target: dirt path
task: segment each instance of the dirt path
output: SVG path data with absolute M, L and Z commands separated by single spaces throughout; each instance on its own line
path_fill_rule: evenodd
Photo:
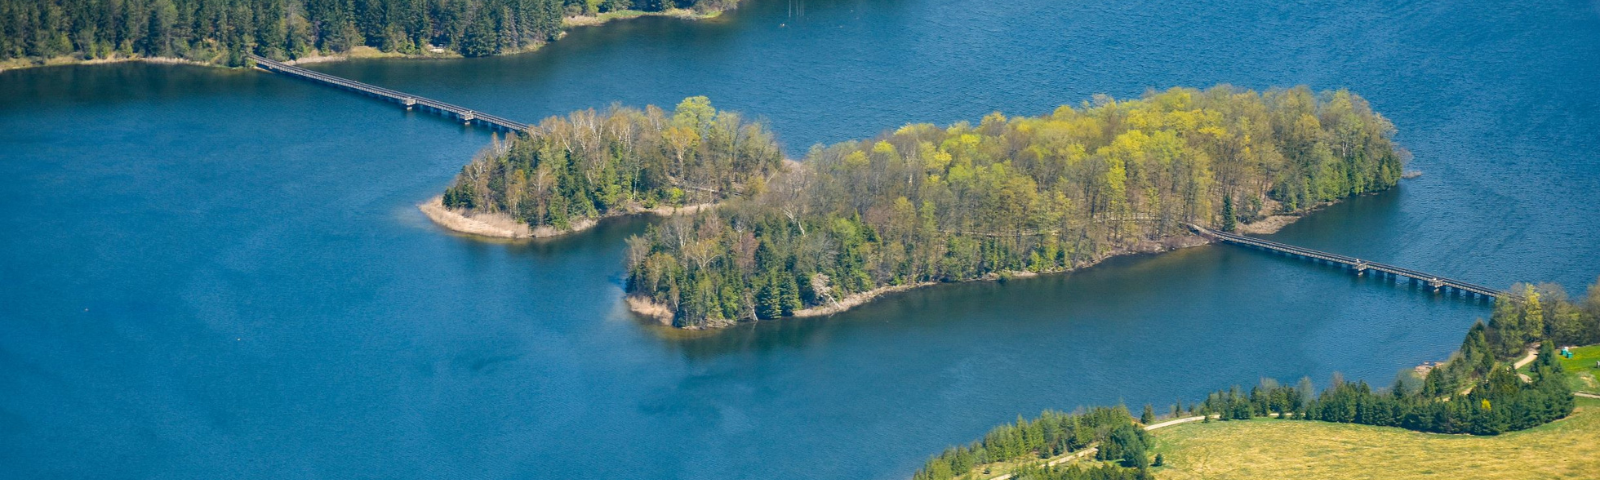
M 1091 446 L 1087 448 L 1048 460 L 1045 464 L 1046 467 L 1054 466 L 1071 461 L 1077 460 L 1087 456 L 1092 455 L 1098 451 L 1097 446 Z M 1008 480 L 1012 478 L 1014 474 L 1009 473 L 990 478 L 989 480 Z
M 1092 455 L 1098 451 L 1097 446 L 1090 445 L 1090 447 L 1074 452 L 1053 458 L 1046 462 L 1045 466 L 1055 466 L 1064 463 L 1080 459 L 1086 456 Z M 1205 416 L 1194 416 L 1169 420 L 1150 425 L 1144 427 L 1146 431 L 1154 430 L 1176 425 L 1204 420 Z M 1007 480 L 1011 479 L 1013 475 L 1009 473 L 994 477 L 988 480 Z
M 1514 363 L 1514 369 L 1519 369 L 1535 360 L 1538 355 L 1538 345 L 1529 349 L 1527 355 Z
M 1188 417 L 1169 420 L 1146 426 L 1144 430 L 1149 431 L 1167 427 L 1170 426 L 1204 420 L 1205 416 L 1191 416 L 1193 417 Z

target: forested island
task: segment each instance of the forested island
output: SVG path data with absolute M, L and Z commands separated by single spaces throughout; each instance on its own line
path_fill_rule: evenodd
M 407 0 L 0 0 L 0 69 L 52 63 L 125 59 L 158 59 L 233 66 L 244 65 L 250 53 L 282 61 L 342 55 L 361 49 L 377 54 L 416 56 L 483 56 L 532 50 L 562 35 L 565 17 L 579 25 L 597 23 L 597 19 L 615 15 L 668 14 L 687 17 L 708 17 L 737 6 L 739 0 L 465 0 L 442 2 Z
M 1498 299 L 1489 323 L 1477 322 L 1469 330 L 1458 351 L 1435 368 L 1403 371 L 1391 387 L 1376 390 L 1364 382 L 1346 382 L 1337 376 L 1319 393 L 1308 377 L 1291 386 L 1267 379 L 1246 392 L 1237 386 L 1210 394 L 1205 400 L 1194 404 L 1174 403 L 1164 418 L 1149 404 L 1136 421 L 1125 407 L 1096 407 L 1079 416 L 1047 411 L 1037 418 L 999 426 L 972 444 L 951 447 L 928 461 L 912 478 L 916 480 L 947 480 L 961 478 L 990 478 L 1005 468 L 1017 479 L 1089 479 L 1152 478 L 1152 468 L 1164 465 L 1163 457 L 1149 453 L 1150 437 L 1144 429 L 1164 419 L 1185 418 L 1207 422 L 1261 418 L 1360 424 L 1446 434 L 1495 435 L 1532 428 L 1572 415 L 1575 403 L 1573 382 L 1555 345 L 1600 344 L 1600 284 L 1597 280 L 1582 300 L 1574 303 L 1558 285 L 1515 285 L 1511 295 Z M 1095 464 L 1082 460 L 1061 468 L 1045 464 L 1075 460 L 1069 455 L 1096 447 Z M 1530 355 L 1529 345 L 1538 345 L 1537 353 Z
M 553 236 L 587 228 L 603 217 L 645 212 L 665 214 L 693 212 L 735 194 L 753 195 L 784 168 L 780 147 L 763 124 L 746 119 L 737 112 L 717 111 L 705 97 L 690 97 L 669 112 L 651 105 L 644 110 L 614 106 L 601 113 L 591 109 L 546 119 L 523 134 L 510 134 L 503 143 L 498 140 L 462 169 L 442 195 L 422 206 L 423 211 L 441 225 L 467 233 L 514 238 Z
M 1076 107 L 1064 106 L 1044 116 L 1009 118 L 994 112 L 975 124 L 963 122 L 943 128 L 928 124 L 908 125 L 869 140 L 814 147 L 803 161 L 761 185 L 752 185 L 714 212 L 673 218 L 628 243 L 628 296 L 634 309 L 681 328 L 725 327 L 741 321 L 836 312 L 883 292 L 926 284 L 1064 271 L 1089 265 L 1116 254 L 1160 251 L 1200 241 L 1186 234 L 1185 223 L 1211 224 L 1226 230 L 1273 215 L 1293 215 L 1345 197 L 1391 188 L 1400 180 L 1405 153 L 1393 143 L 1394 126 L 1358 96 L 1344 90 L 1315 93 L 1304 87 L 1254 92 L 1220 86 L 1205 90 L 1176 88 L 1128 101 L 1099 96 Z

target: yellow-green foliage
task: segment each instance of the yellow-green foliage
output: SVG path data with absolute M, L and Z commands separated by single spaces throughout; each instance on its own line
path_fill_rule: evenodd
M 736 112 L 716 111 L 706 97 L 691 97 L 681 102 L 672 113 L 650 105 L 642 110 L 615 106 L 601 113 L 592 109 L 573 112 L 565 117 L 549 117 L 523 134 L 513 134 L 504 144 L 497 142 L 465 166 L 442 196 L 444 205 L 479 212 L 502 213 L 533 226 L 549 225 L 564 229 L 575 222 L 633 211 L 637 208 L 687 202 L 714 202 L 743 189 L 749 183 L 759 184 L 783 167 L 778 145 L 762 124 L 746 120 Z
M 994 112 L 975 125 L 964 122 L 945 127 L 916 123 L 871 139 L 814 148 L 802 165 L 771 181 L 764 194 L 692 221 L 680 219 L 647 236 L 631 257 L 629 293 L 650 298 L 678 312 L 680 326 L 705 326 L 786 315 L 793 309 L 789 284 L 796 285 L 804 305 L 830 304 L 847 295 L 887 285 L 980 278 L 1008 271 L 1060 271 L 1092 262 L 1109 253 L 1185 232 L 1184 223 L 1218 224 L 1225 198 L 1233 198 L 1233 211 L 1245 220 L 1273 213 L 1300 211 L 1323 202 L 1393 186 L 1400 177 L 1403 155 L 1392 142 L 1393 126 L 1358 96 L 1345 91 L 1314 93 L 1304 87 L 1260 93 L 1222 86 L 1203 91 L 1178 88 L 1124 101 L 1103 97 L 1039 117 L 1010 117 Z
M 1262 419 L 1243 421 L 1186 424 L 1152 432 L 1156 440 L 1155 452 L 1162 453 L 1169 466 L 1156 469 L 1157 478 L 1175 480 L 1198 479 L 1409 479 L 1436 478 L 1509 479 L 1596 478 L 1600 471 L 1600 400 L 1579 399 L 1578 410 L 1569 418 L 1524 431 L 1490 437 L 1426 434 L 1395 428 L 1319 422 Z

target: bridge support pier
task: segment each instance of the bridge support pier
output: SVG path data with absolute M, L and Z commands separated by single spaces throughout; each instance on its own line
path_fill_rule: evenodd
M 1357 258 L 1313 250 L 1247 236 L 1218 231 L 1188 223 L 1189 228 L 1202 236 L 1224 243 L 1247 247 L 1284 256 L 1347 269 L 1359 276 L 1365 276 L 1370 269 L 1374 278 L 1386 281 L 1392 285 L 1404 282 L 1412 289 L 1427 287 L 1436 294 L 1441 293 L 1458 298 L 1475 299 L 1482 302 L 1493 302 L 1506 293 L 1482 286 L 1381 263 L 1370 262 Z

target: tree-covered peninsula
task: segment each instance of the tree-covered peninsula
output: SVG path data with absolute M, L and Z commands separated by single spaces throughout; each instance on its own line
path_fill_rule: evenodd
M 813 148 L 805 161 L 716 212 L 674 218 L 629 242 L 627 291 L 636 310 L 648 311 L 678 327 L 699 328 L 842 309 L 882 290 L 938 282 L 992 278 L 999 275 L 1057 272 L 1089 265 L 1113 254 L 1168 249 L 1189 222 L 1229 227 L 1276 214 L 1294 214 L 1343 197 L 1391 188 L 1400 179 L 1404 153 L 1393 144 L 1393 125 L 1358 96 L 1343 90 L 1315 93 L 1304 87 L 1256 92 L 1221 86 L 1203 91 L 1179 88 L 1122 101 L 1100 96 L 1077 107 L 1064 106 L 1045 116 L 1008 118 L 995 112 L 976 124 L 960 123 L 946 127 L 915 123 L 867 140 Z
M 614 106 L 600 113 L 592 109 L 546 119 L 523 134 L 510 134 L 504 142 L 497 141 L 465 166 L 438 200 L 440 206 L 463 217 L 509 219 L 513 230 L 527 228 L 526 236 L 548 236 L 587 227 L 603 217 L 654 210 L 663 212 L 683 207 L 699 207 L 748 190 L 758 191 L 784 167 L 781 152 L 771 133 L 761 124 L 731 111 L 717 111 L 705 97 L 691 97 L 681 102 L 671 113 L 651 105 L 644 110 Z M 437 221 L 451 227 L 445 212 L 423 208 Z
M 529 50 L 561 36 L 564 17 L 633 11 L 662 12 L 683 9 L 706 14 L 734 8 L 739 0 L 469 0 L 447 1 L 401 0 L 0 0 L 0 62 L 27 58 L 39 62 L 69 56 L 82 60 L 117 58 L 174 58 L 203 63 L 243 65 L 249 52 L 278 60 L 342 54 L 363 46 L 383 53 L 412 55 L 455 54 L 471 57 Z

